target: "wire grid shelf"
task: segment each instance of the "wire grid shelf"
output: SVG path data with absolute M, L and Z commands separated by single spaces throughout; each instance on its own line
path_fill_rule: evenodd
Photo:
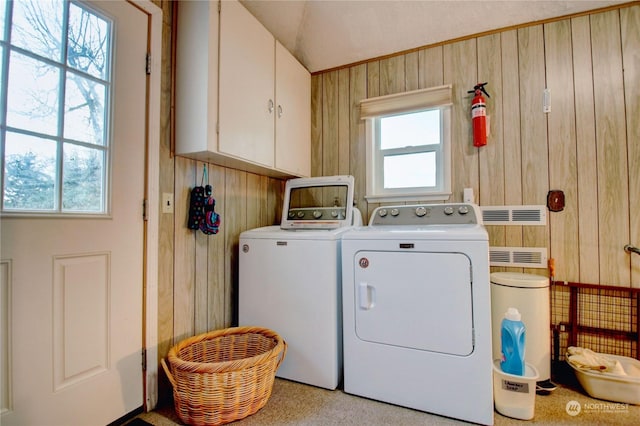
M 569 346 L 575 346 L 588 348 L 596 352 L 630 357 L 639 359 L 639 323 L 638 308 L 640 300 L 640 289 L 568 282 L 564 283 L 555 282 L 551 287 L 552 339 L 552 358 L 554 362 L 565 360 L 565 355 Z

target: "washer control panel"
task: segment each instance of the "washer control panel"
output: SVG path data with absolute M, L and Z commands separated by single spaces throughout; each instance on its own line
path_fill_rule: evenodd
M 467 203 L 461 203 L 459 204 L 426 204 L 412 205 L 382 206 L 375 209 L 370 219 L 369 226 L 402 225 L 433 225 L 470 224 L 482 224 L 482 217 L 479 209 L 476 205 Z
M 346 216 L 346 209 L 342 207 L 313 207 L 309 208 L 291 208 L 288 212 L 288 219 L 293 220 L 307 220 L 311 221 L 318 220 L 343 220 Z

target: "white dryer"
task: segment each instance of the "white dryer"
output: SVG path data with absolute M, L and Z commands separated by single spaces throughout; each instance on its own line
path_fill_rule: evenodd
M 379 207 L 373 213 L 368 227 L 355 228 L 342 235 L 343 292 L 344 390 L 349 393 L 441 415 L 483 424 L 493 424 L 492 357 L 488 235 L 482 224 L 479 208 L 471 204 L 439 204 L 435 205 L 393 206 Z
M 341 236 L 353 225 L 362 225 L 362 220 L 359 211 L 353 207 L 353 176 L 328 177 L 293 179 L 286 183 L 282 225 L 259 228 L 243 232 L 240 236 L 239 271 L 239 326 L 253 325 L 270 328 L 279 333 L 288 344 L 287 355 L 275 375 L 279 377 L 334 390 L 342 378 Z

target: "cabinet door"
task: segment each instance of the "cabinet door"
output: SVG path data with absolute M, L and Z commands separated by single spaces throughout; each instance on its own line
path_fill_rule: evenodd
M 310 176 L 311 103 L 310 73 L 276 40 L 276 131 L 275 154 L 275 168 L 299 176 Z
M 218 47 L 219 19 L 217 3 L 193 1 L 178 2 L 178 28 L 176 54 L 176 131 L 176 154 L 187 154 L 206 151 L 214 151 L 218 150 L 216 127 L 218 119 Z
M 219 131 L 219 151 L 227 154 L 270 167 L 274 167 L 274 125 L 275 95 L 274 91 L 275 55 L 275 44 L 273 36 L 238 2 L 222 1 L 221 5 L 220 28 Z

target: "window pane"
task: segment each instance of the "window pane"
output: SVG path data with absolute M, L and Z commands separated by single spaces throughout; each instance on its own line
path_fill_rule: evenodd
M 4 66 L 4 57 L 5 51 L 4 47 L 0 46 L 0 70 L 2 70 Z M 5 99 L 5 90 L 6 86 L 3 80 L 1 85 L 0 83 L 0 102 Z M 1 123 L 4 124 L 4 119 L 3 121 L 3 116 L 0 120 Z
M 104 164 L 104 158 L 103 151 L 65 143 L 64 148 L 63 178 L 63 192 L 62 209 L 66 211 L 82 211 L 99 212 L 103 210 L 103 185 L 102 187 Z
M 7 1 L 5 0 L 0 0 L 0 40 L 5 40 L 6 38 L 5 39 L 6 21 L 5 23 L 6 15 Z
M 14 0 L 11 40 L 11 44 L 61 63 L 62 55 L 62 18 L 64 2 L 57 0 Z
M 84 78 L 77 74 L 69 72 L 67 74 L 65 108 L 64 138 L 71 139 L 102 145 L 104 141 L 105 105 L 105 98 L 106 88 L 103 84 Z
M 7 132 L 5 150 L 5 176 L 4 209 L 51 210 L 55 208 L 55 188 L 56 142 L 15 133 Z
M 98 78 L 107 79 L 107 75 L 109 34 L 109 23 L 103 19 L 93 14 L 75 4 L 70 3 L 69 19 L 68 42 L 67 62 L 69 66 Z
M 106 212 L 108 154 L 109 102 L 111 86 L 112 40 L 113 22 L 93 11 L 82 2 L 58 0 L 0 0 L 0 40 L 10 40 L 10 45 L 0 44 L 0 70 L 8 70 L 0 90 L 0 105 L 6 106 L 2 115 L 2 129 L 6 134 L 6 149 L 0 150 L 4 155 L 2 173 L 3 205 L 6 210 L 44 211 L 48 213 L 73 212 Z
M 380 125 L 381 149 L 401 148 L 411 146 L 418 146 L 436 144 L 440 144 L 440 109 L 435 109 L 419 112 L 399 115 L 380 118 Z
M 60 70 L 15 52 L 11 53 L 10 62 L 7 108 L 7 125 L 14 127 L 38 132 L 51 135 L 57 135 L 58 121 L 58 102 L 59 96 L 58 87 Z
M 384 157 L 384 189 L 418 187 L 436 187 L 436 152 L 422 153 L 387 156 Z

